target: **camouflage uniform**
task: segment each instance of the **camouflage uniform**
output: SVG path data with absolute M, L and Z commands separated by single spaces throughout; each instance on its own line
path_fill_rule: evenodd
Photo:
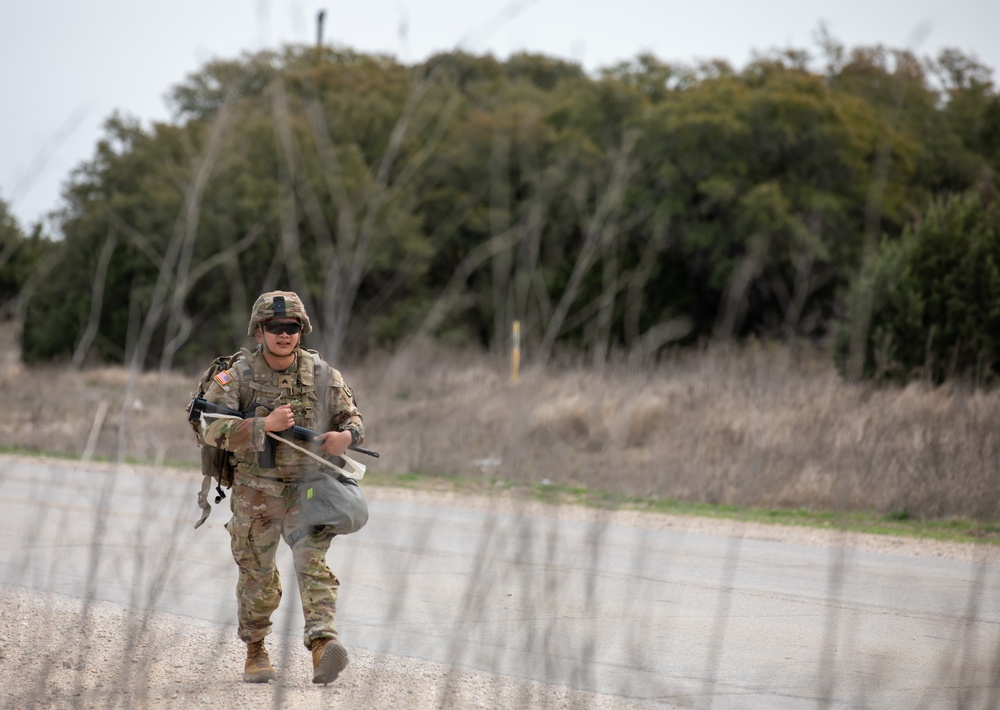
M 275 469 L 262 469 L 257 460 L 264 447 L 266 409 L 260 408 L 253 419 L 214 419 L 204 430 L 205 441 L 231 452 L 237 465 L 231 499 L 232 519 L 225 525 L 230 534 L 232 553 L 239 568 L 237 588 L 239 637 L 246 643 L 261 641 L 271 630 L 271 614 L 277 609 L 282 591 L 275 558 L 280 538 L 291 546 L 305 620 L 304 643 L 308 649 L 314 639 L 338 639 L 334 623 L 339 582 L 326 563 L 325 556 L 334 535 L 321 528 L 290 543 L 289 536 L 300 528 L 297 482 L 305 471 L 318 465 L 310 457 L 284 444 L 277 444 Z M 208 401 L 242 411 L 255 402 L 271 408 L 290 403 L 297 425 L 321 431 L 351 431 L 355 442 L 364 441 L 363 421 L 352 391 L 339 372 L 322 361 L 317 353 L 297 347 L 294 365 L 279 373 L 270 369 L 258 345 L 257 351 L 245 351 L 232 367 L 213 380 L 204 397 Z M 306 319 L 303 332 L 308 332 Z

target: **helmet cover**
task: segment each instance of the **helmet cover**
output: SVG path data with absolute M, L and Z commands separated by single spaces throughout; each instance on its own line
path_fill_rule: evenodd
M 280 291 L 272 291 L 260 295 L 253 305 L 247 334 L 253 336 L 257 327 L 262 324 L 275 318 L 292 318 L 300 321 L 303 335 L 310 333 L 312 329 L 310 320 L 300 298 L 294 292 Z

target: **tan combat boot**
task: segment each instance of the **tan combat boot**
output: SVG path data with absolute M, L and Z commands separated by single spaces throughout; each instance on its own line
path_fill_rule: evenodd
M 247 657 L 243 677 L 244 681 L 250 683 L 264 683 L 275 679 L 275 671 L 270 662 L 263 640 L 247 643 Z
M 312 640 L 311 647 L 314 671 L 313 682 L 326 684 L 335 681 L 340 673 L 348 664 L 348 655 L 346 649 L 338 640 L 329 638 L 321 638 Z

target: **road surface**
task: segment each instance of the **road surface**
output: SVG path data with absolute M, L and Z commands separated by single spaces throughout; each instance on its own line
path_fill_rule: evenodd
M 720 523 L 723 534 L 695 532 L 682 526 L 624 525 L 608 514 L 563 508 L 522 507 L 498 501 L 466 505 L 439 504 L 427 495 L 409 497 L 370 487 L 371 519 L 360 533 L 335 540 L 328 559 L 342 583 L 337 624 L 347 647 L 428 660 L 642 701 L 654 707 L 749 708 L 992 708 L 1000 706 L 1000 567 L 991 562 L 908 555 L 750 538 L 734 523 Z M 236 568 L 229 554 L 225 504 L 215 509 L 205 526 L 195 531 L 197 475 L 141 468 L 0 455 L 0 531 L 8 544 L 0 548 L 0 581 L 5 585 L 168 612 L 232 628 Z M 284 547 L 280 561 L 285 592 L 277 632 L 295 638 L 302 630 L 288 552 Z

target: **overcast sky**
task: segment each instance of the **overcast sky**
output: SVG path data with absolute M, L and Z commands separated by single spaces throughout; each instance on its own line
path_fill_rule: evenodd
M 326 11 L 324 41 L 335 46 L 391 54 L 410 64 L 433 53 L 457 48 L 504 58 L 517 51 L 537 52 L 580 62 L 589 72 L 649 52 L 664 60 L 691 63 L 701 59 L 726 58 L 739 69 L 755 52 L 777 48 L 816 49 L 815 35 L 821 23 L 845 46 L 880 44 L 932 56 L 944 47 L 956 47 L 992 68 L 997 81 L 1000 57 L 1000 0 L 701 0 L 518 0 L 365 0 L 350 2 L 317 0 L 0 0 L 0 194 L 25 229 L 59 206 L 61 189 L 74 167 L 91 158 L 104 122 L 115 110 L 144 121 L 171 119 L 163 100 L 167 90 L 214 58 L 236 58 L 244 52 L 315 42 L 317 11 Z

